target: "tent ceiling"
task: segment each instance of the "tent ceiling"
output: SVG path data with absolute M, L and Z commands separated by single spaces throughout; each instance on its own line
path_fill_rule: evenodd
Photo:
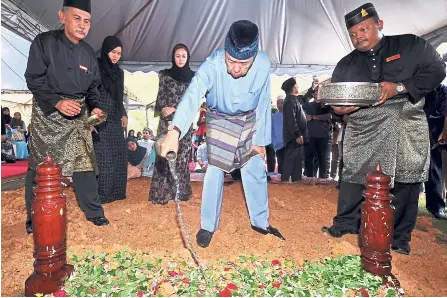
M 171 63 L 171 50 L 176 43 L 182 42 L 189 46 L 191 53 L 191 61 L 200 63 L 214 50 L 223 46 L 225 34 L 233 21 L 247 18 L 260 26 L 260 37 L 261 49 L 267 52 L 271 59 L 274 71 L 279 74 L 286 73 L 321 72 L 330 71 L 337 62 L 352 49 L 344 24 L 344 14 L 366 2 L 365 0 L 223 0 L 216 1 L 204 0 L 92 0 L 92 28 L 86 40 L 98 51 L 105 36 L 117 34 L 124 44 L 123 67 L 131 71 L 141 70 L 146 71 L 162 69 Z M 384 33 L 388 35 L 410 33 L 422 36 L 447 27 L 447 0 L 378 0 L 373 2 L 384 23 Z M 20 7 L 47 27 L 60 28 L 56 12 L 61 6 L 63 0 L 13 0 Z M 446 36 L 447 30 L 442 30 L 441 35 Z

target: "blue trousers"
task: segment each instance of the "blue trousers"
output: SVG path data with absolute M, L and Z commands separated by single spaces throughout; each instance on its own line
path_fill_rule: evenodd
M 254 226 L 265 229 L 269 226 L 268 219 L 269 215 L 268 204 L 267 179 L 264 160 L 257 154 L 249 160 L 241 169 L 242 182 L 251 223 Z M 201 228 L 210 232 L 216 231 L 218 227 L 220 218 L 223 194 L 224 172 L 219 168 L 209 165 L 205 176 L 204 185 L 202 196 L 201 215 Z

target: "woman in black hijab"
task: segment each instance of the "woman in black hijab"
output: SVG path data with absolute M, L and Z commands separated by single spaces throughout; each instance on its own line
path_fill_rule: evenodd
M 123 129 L 127 126 L 127 115 L 123 104 L 124 84 L 124 74 L 118 64 L 122 54 L 123 48 L 121 41 L 116 36 L 109 36 L 104 39 L 102 46 L 101 54 L 98 60 L 101 78 L 101 84 L 99 87 L 101 105 L 108 114 L 107 119 L 105 122 L 96 127 L 97 133 L 93 132 L 93 138 L 96 157 L 99 174 L 98 179 L 98 186 L 100 201 L 104 204 L 125 198 L 127 181 L 127 147 Z
M 127 154 L 128 158 L 127 173 L 127 180 L 131 179 L 141 177 L 142 170 L 147 152 L 147 148 L 138 145 L 137 140 L 133 137 L 127 137 L 127 150 L 128 148 Z
M 167 133 L 168 124 L 172 121 L 177 106 L 194 76 L 194 72 L 190 69 L 189 64 L 190 56 L 188 48 L 183 44 L 177 44 L 172 51 L 172 68 L 160 71 L 159 76 L 159 90 L 155 107 L 155 117 L 160 116 L 159 124 L 157 132 L 157 136 L 161 136 Z M 175 189 L 173 186 L 173 178 L 170 172 L 168 162 L 162 158 L 157 158 L 151 184 L 150 195 L 150 201 L 155 204 L 166 204 L 170 199 L 174 199 Z M 188 201 L 192 193 L 190 183 L 190 178 L 188 166 L 192 144 L 192 137 L 193 131 L 192 124 L 189 130 L 179 143 L 179 148 L 176 163 L 176 168 L 180 184 L 180 200 Z
M 2 115 L 5 125 L 10 125 L 12 121 L 12 117 L 10 115 L 10 111 L 8 107 L 3 107 L 2 110 Z

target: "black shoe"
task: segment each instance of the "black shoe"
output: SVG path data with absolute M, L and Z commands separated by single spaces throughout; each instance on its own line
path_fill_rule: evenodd
M 408 242 L 403 243 L 393 244 L 392 244 L 391 248 L 396 252 L 401 254 L 408 255 L 409 255 L 411 250 L 410 246 Z
M 433 216 L 437 219 L 442 220 L 447 220 L 447 216 L 444 208 L 440 208 L 439 210 L 435 212 L 431 212 Z
M 101 226 L 108 225 L 109 223 L 108 219 L 103 216 L 101 217 L 88 218 L 87 220 L 91 222 L 97 226 Z
M 321 230 L 326 233 L 335 238 L 339 238 L 347 234 L 359 234 L 359 231 L 357 230 L 352 229 L 350 230 L 342 230 L 338 229 L 333 226 L 329 227 L 323 226 Z
M 32 222 L 31 220 L 27 220 L 26 223 L 26 230 L 27 234 L 32 234 L 33 232 Z
M 203 229 L 200 229 L 196 236 L 196 239 L 197 243 L 200 247 L 204 248 L 208 247 L 213 235 L 213 233 Z
M 260 228 L 252 225 L 252 229 L 264 235 L 271 234 L 281 239 L 281 240 L 285 240 L 285 239 L 279 231 L 275 228 L 270 225 L 265 229 Z

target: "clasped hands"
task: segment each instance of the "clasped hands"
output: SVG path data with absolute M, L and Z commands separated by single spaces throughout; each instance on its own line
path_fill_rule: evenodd
M 80 103 L 74 100 L 70 99 L 62 99 L 55 106 L 58 111 L 63 114 L 67 116 L 72 117 L 78 115 L 81 111 L 81 107 Z M 99 108 L 95 108 L 92 110 L 92 114 L 96 114 L 99 118 L 104 116 L 104 112 L 100 109 Z

